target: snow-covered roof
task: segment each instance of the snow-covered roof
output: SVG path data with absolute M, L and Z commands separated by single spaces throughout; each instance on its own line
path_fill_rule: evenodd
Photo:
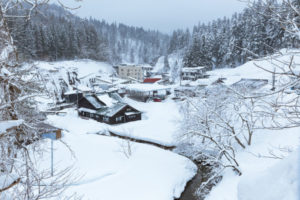
M 95 113 L 98 111 L 86 108 L 79 108 L 78 111 L 81 112 Z
M 143 66 L 142 67 L 142 68 L 146 68 L 150 69 L 154 68 L 150 65 L 145 65 Z
M 109 107 L 113 106 L 113 104 L 117 103 L 117 101 L 109 96 L 106 92 L 105 94 L 97 95 L 97 98 L 101 101 L 107 106 Z
M 170 89 L 170 87 L 156 84 L 129 84 L 124 87 L 128 90 L 132 90 L 144 92 L 148 92 L 158 90 L 166 90 Z
M 65 91 L 64 95 L 69 95 L 73 94 L 82 93 L 81 91 L 74 90 L 70 90 L 66 92 Z
M 268 80 L 266 79 L 246 79 L 242 78 L 241 80 L 231 85 L 234 87 L 246 88 L 251 89 L 257 89 L 262 87 L 266 85 L 267 83 L 268 85 Z
M 19 126 L 23 123 L 23 120 L 10 120 L 8 121 L 0 121 L 0 133 L 2 133 L 6 131 L 8 129 Z
M 128 116 L 136 114 L 139 114 L 139 112 L 125 112 L 125 115 Z
M 119 103 L 115 104 L 111 107 L 107 107 L 102 109 L 97 112 L 98 113 L 102 115 L 104 115 L 110 117 L 114 116 L 116 114 L 128 105 L 123 103 L 122 103 Z
M 103 107 L 103 106 L 95 96 L 89 95 L 91 96 L 86 96 L 85 98 L 97 109 L 99 109 Z
M 88 92 L 92 91 L 92 89 L 86 86 L 82 85 L 79 85 L 75 87 L 80 91 L 84 92 Z
M 200 70 L 205 69 L 205 67 L 204 66 L 200 66 L 198 67 L 188 67 L 182 68 L 182 72 L 196 72 Z

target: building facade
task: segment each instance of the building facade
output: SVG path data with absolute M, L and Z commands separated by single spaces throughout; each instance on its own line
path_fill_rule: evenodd
M 79 115 L 84 117 L 91 118 L 98 121 L 99 122 L 101 122 L 109 124 L 116 124 L 123 123 L 140 120 L 142 119 L 141 114 L 141 112 L 129 105 L 125 103 L 121 102 L 117 102 L 116 99 L 109 99 L 109 95 L 91 95 L 89 96 L 84 96 L 79 102 L 79 110 L 78 108 Z
M 194 81 L 198 79 L 206 77 L 205 76 L 205 67 L 184 67 L 186 68 L 182 68 L 181 76 L 182 80 L 190 80 Z
M 131 65 L 122 65 L 117 67 L 117 71 L 120 78 L 127 79 L 134 79 L 138 81 L 143 81 L 144 77 L 143 68 L 139 66 Z

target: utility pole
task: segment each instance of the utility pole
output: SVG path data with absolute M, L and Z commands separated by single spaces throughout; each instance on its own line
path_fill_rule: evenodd
M 274 72 L 272 74 L 272 86 L 271 90 L 274 91 L 275 89 L 275 78 L 276 70 L 274 67 Z
M 180 85 L 181 87 L 182 75 L 182 67 L 180 70 L 180 76 L 179 74 L 180 80 Z
M 54 164 L 53 165 L 54 160 L 53 146 L 53 139 L 51 139 L 51 175 L 53 178 L 54 170 L 53 166 Z

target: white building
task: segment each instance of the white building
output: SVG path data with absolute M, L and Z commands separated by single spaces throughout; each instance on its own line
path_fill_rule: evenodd
M 202 66 L 200 67 L 188 67 L 182 68 L 181 75 L 182 80 L 190 80 L 194 81 L 201 78 L 204 78 L 205 76 L 206 67 Z
M 143 81 L 144 77 L 143 68 L 139 66 L 131 65 L 122 65 L 117 67 L 117 71 L 120 78 L 129 79 L 133 79 L 139 81 Z

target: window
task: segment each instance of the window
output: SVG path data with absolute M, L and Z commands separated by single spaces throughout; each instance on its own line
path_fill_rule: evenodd
M 109 122 L 109 117 L 104 116 L 103 119 L 104 122 Z
M 122 122 L 124 117 L 122 116 L 116 118 L 116 122 Z
M 128 119 L 135 119 L 136 117 L 136 115 L 130 115 L 129 114 Z

